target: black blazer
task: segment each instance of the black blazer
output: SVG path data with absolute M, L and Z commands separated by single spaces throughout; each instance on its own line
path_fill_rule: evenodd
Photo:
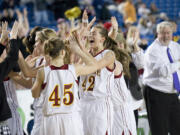
M 141 88 L 138 83 L 138 71 L 134 63 L 131 62 L 129 66 L 130 73 L 131 77 L 130 79 L 125 76 L 125 81 L 129 90 L 130 90 L 132 96 L 137 100 L 139 100 L 143 98 L 141 90 Z

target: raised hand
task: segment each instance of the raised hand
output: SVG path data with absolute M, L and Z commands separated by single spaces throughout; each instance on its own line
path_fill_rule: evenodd
M 18 22 L 21 23 L 23 23 L 23 16 L 21 12 L 18 10 L 20 9 L 16 9 L 16 13 L 18 18 Z
M 8 35 L 9 33 L 7 29 L 8 27 L 8 23 L 6 22 L 2 22 L 2 31 L 0 41 L 1 44 L 5 46 L 6 44 L 7 46 L 8 39 Z
M 72 34 L 69 38 L 69 43 L 68 47 L 72 52 L 77 53 L 79 52 L 77 51 L 81 51 L 80 50 L 77 39 L 76 40 L 75 33 L 75 32 L 73 32 L 74 34 Z
M 90 30 L 92 26 L 95 22 L 96 21 L 96 17 L 93 18 L 89 24 L 88 19 L 87 11 L 85 10 L 84 10 L 82 18 L 82 23 L 84 28 L 85 27 L 89 30 Z
M 81 46 L 80 48 L 83 49 L 81 48 L 82 46 L 84 50 L 85 48 L 84 47 L 87 43 L 87 37 L 89 36 L 91 27 L 92 27 L 96 20 L 96 17 L 93 18 L 90 22 L 89 24 L 88 19 L 87 11 L 85 10 L 84 9 L 82 20 L 82 25 L 81 29 L 80 29 L 78 34 L 79 40 L 79 42 Z
M 139 48 L 138 42 L 140 38 L 139 35 L 139 31 L 137 29 L 135 33 L 133 36 L 133 40 L 134 52 L 136 52 L 140 51 L 140 46 Z
M 118 23 L 116 19 L 116 17 L 111 17 L 111 21 L 113 29 L 118 29 Z
M 75 45 L 76 47 L 78 43 L 77 42 L 76 37 L 75 39 L 74 35 L 71 35 L 69 38 L 69 45 L 70 49 L 74 47 Z
M 10 39 L 17 39 L 17 36 L 19 27 L 19 23 L 16 21 L 15 21 L 11 30 L 10 35 Z
M 92 26 L 96 20 L 96 17 L 93 18 L 89 24 L 88 19 L 87 11 L 85 10 L 84 10 L 82 18 L 82 26 L 83 26 L 81 30 L 81 33 L 86 34 L 88 33 L 88 30 L 89 32 Z
M 108 36 L 112 38 L 113 39 L 115 39 L 117 35 L 118 29 L 118 23 L 115 17 L 111 17 L 111 19 L 112 29 L 109 31 Z
M 40 56 L 32 57 L 32 55 L 29 55 L 25 60 L 27 63 L 31 68 L 35 67 L 35 63 L 36 61 L 39 57 Z
M 27 16 L 28 13 L 26 8 L 24 8 L 23 11 L 24 16 Z
M 18 32 L 19 30 L 18 34 L 18 37 L 22 38 L 22 37 L 26 36 L 29 30 L 28 14 L 26 7 L 25 9 L 24 7 L 23 12 L 22 14 L 19 10 L 16 10 L 17 15 L 18 15 L 19 28 Z
M 89 31 L 95 22 L 96 20 L 96 17 L 94 17 L 90 22 L 89 24 L 88 22 L 88 26 L 87 28 Z
M 81 38 L 81 35 L 79 34 L 75 31 L 73 34 L 76 39 L 78 45 L 82 51 L 86 51 L 86 50 L 85 46 L 87 42 L 87 38 L 83 37 L 85 38 Z
M 20 9 L 16 9 L 15 11 L 18 17 L 21 15 L 22 15 L 20 11 L 18 10 Z
M 7 30 L 8 28 L 8 24 L 9 23 L 5 22 L 3 23 L 2 24 L 2 30 Z
M 88 24 L 88 17 L 87 12 L 88 11 L 84 10 L 82 18 L 82 23 L 85 28 Z
M 134 35 L 133 34 L 133 39 L 134 45 L 137 45 L 137 43 L 139 39 L 139 31 L 137 29 Z

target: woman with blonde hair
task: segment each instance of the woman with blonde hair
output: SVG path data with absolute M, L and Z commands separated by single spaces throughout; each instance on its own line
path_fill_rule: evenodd
M 42 121 L 40 135 L 83 135 L 83 128 L 81 118 L 79 113 L 80 109 L 80 103 L 78 95 L 78 90 L 77 77 L 81 75 L 86 75 L 94 72 L 99 69 L 103 66 L 100 62 L 96 62 L 96 60 L 83 52 L 78 46 L 78 44 L 74 36 L 71 36 L 69 41 L 70 45 L 69 45 L 71 50 L 81 57 L 81 58 L 85 63 L 85 65 L 75 64 L 64 64 L 64 59 L 67 51 L 63 41 L 57 38 L 52 38 L 45 42 L 44 52 L 51 58 L 50 65 L 45 67 L 38 72 L 36 81 L 33 86 L 32 91 L 33 98 L 39 98 L 42 94 L 44 98 L 43 107 L 43 112 L 44 116 Z M 43 90 L 41 86 L 46 84 Z
M 44 49 L 45 41 L 50 39 L 56 37 L 56 32 L 54 30 L 50 29 L 48 29 L 46 28 L 41 31 L 37 32 L 35 40 L 35 46 L 34 51 L 36 51 L 39 57 L 36 61 L 35 63 L 35 67 L 44 66 L 49 64 L 49 59 L 45 56 Z M 42 100 L 43 96 L 41 99 L 41 97 L 39 98 L 35 98 L 34 101 L 33 105 L 34 109 L 34 125 L 32 130 L 31 135 L 39 135 L 40 131 L 40 126 L 43 115 L 42 112 L 42 104 L 43 104 Z M 37 71 L 36 74 L 34 75 L 37 75 Z
M 110 38 L 108 36 L 108 32 L 101 26 L 94 26 L 91 31 L 91 33 L 89 39 L 89 44 L 91 48 L 91 53 L 94 58 L 98 60 L 104 61 L 104 67 L 96 72 L 95 73 L 80 77 L 80 87 L 81 91 L 80 95 L 82 103 L 82 115 L 84 127 L 85 134 L 88 135 L 99 135 L 112 134 L 113 114 L 112 96 L 114 89 L 114 75 L 119 75 L 120 73 L 120 65 L 119 63 L 115 63 L 115 53 L 111 50 L 106 48 L 104 44 L 112 44 L 115 42 Z M 117 69 L 116 71 L 115 73 L 115 69 Z M 88 118 L 87 116 L 88 113 Z
M 25 62 L 25 61 L 22 55 L 20 53 L 19 57 L 19 61 L 18 62 L 21 69 L 25 77 L 35 78 L 37 73 L 37 71 L 36 67 L 38 67 L 42 65 L 42 63 L 45 64 L 45 56 L 43 50 L 44 46 L 44 42 L 49 39 L 55 37 L 57 37 L 56 32 L 54 30 L 47 28 L 41 30 L 36 32 L 35 40 L 33 50 L 33 55 L 34 53 L 37 55 L 34 55 L 38 58 L 35 63 L 32 64 L 35 66 L 31 67 Z M 46 60 L 48 60 L 47 58 Z
M 20 53 L 19 57 L 19 61 L 18 62 L 22 72 L 25 77 L 31 77 L 33 82 L 35 77 L 36 77 L 38 69 L 48 64 L 49 59 L 45 56 L 43 49 L 44 49 L 44 45 L 45 41 L 55 37 L 57 37 L 56 33 L 54 30 L 47 28 L 45 28 L 41 30 L 36 32 L 35 36 L 35 40 L 33 50 L 33 52 L 31 53 L 35 54 L 36 58 L 31 66 L 25 61 L 21 53 Z M 39 135 L 40 126 L 42 117 L 43 117 L 42 110 L 42 98 L 35 98 L 34 101 L 33 105 L 34 109 L 34 125 L 32 130 L 31 135 Z

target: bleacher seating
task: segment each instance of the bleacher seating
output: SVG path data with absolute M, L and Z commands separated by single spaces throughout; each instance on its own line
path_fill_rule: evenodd
M 150 6 L 153 1 L 158 8 L 160 12 L 162 12 L 166 13 L 168 17 L 172 20 L 177 21 L 178 18 L 180 18 L 180 0 L 141 0 L 148 6 L 146 7 L 150 7 Z M 30 26 L 33 27 L 36 25 L 34 19 L 34 8 L 32 3 L 29 3 L 26 5 L 29 12 L 28 16 L 29 18 Z M 48 10 L 48 17 L 50 21 L 50 24 L 46 25 L 44 25 L 42 22 L 42 26 L 46 26 L 52 28 L 56 29 L 56 22 L 54 18 L 53 12 Z M 123 29 L 123 17 L 118 11 L 114 10 L 110 10 L 111 15 L 116 17 L 118 21 L 119 26 Z M 148 45 L 149 44 L 153 41 L 154 37 L 153 35 L 148 35 L 144 37 L 142 37 L 148 40 L 149 41 Z M 179 20 L 178 29 L 178 33 L 180 33 L 180 22 Z M 139 17 L 138 18 L 139 20 Z
M 180 0 L 142 0 L 145 4 L 146 2 L 147 7 L 149 7 L 152 2 L 155 3 L 158 8 L 160 12 L 165 12 L 168 16 L 170 19 L 175 20 L 176 20 L 180 11 Z

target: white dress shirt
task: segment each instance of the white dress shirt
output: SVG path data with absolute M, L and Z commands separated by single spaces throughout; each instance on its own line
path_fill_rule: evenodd
M 171 75 L 175 72 L 179 73 L 178 74 L 179 80 L 180 78 L 180 46 L 178 43 L 171 41 L 170 42 L 168 46 L 163 45 L 158 41 L 160 40 L 156 39 L 147 50 L 145 53 L 145 61 L 143 79 L 143 83 L 159 91 L 166 93 L 176 93 L 176 91 L 173 86 L 173 75 Z M 170 53 L 173 60 L 173 63 L 170 63 L 167 53 L 167 48 L 170 48 Z

